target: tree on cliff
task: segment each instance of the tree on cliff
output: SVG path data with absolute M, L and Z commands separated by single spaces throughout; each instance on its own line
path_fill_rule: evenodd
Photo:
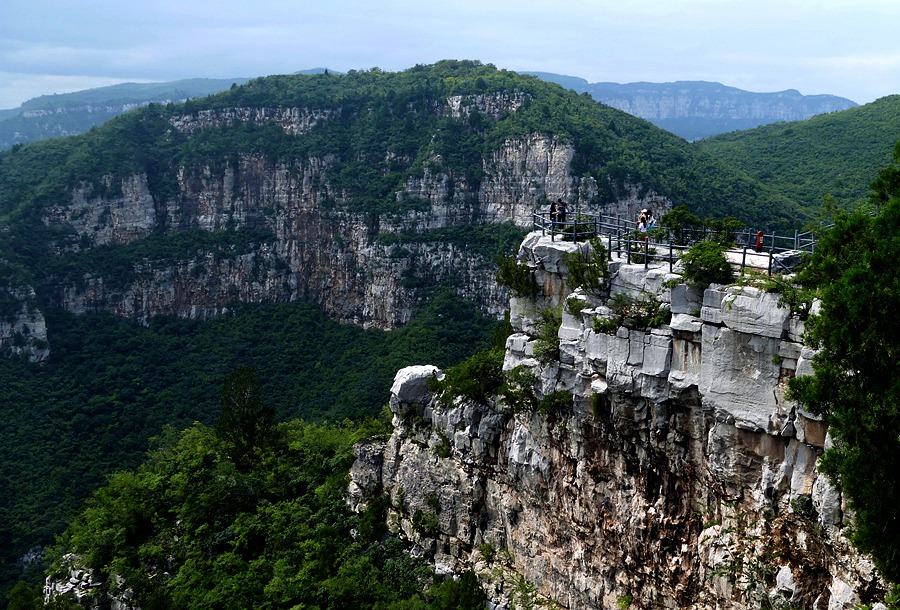
M 813 412 L 824 416 L 835 444 L 822 457 L 819 468 L 828 474 L 845 496 L 854 513 L 852 539 L 859 549 L 870 554 L 885 578 L 900 584 L 900 370 L 897 366 L 900 344 L 900 169 L 894 165 L 884 169 L 874 183 L 871 201 L 877 210 L 873 216 L 860 211 L 838 215 L 833 229 L 817 245 L 817 252 L 802 276 L 806 283 L 818 285 L 822 312 L 811 318 L 807 337 L 820 351 L 813 361 L 815 375 L 791 380 L 792 395 Z M 894 150 L 894 161 L 900 165 L 900 143 Z
M 216 427 L 216 434 L 228 447 L 229 456 L 237 465 L 245 465 L 246 461 L 255 450 L 266 448 L 274 432 L 276 422 L 274 409 L 264 404 L 262 397 L 262 386 L 254 369 L 249 367 L 241 367 L 227 376 L 224 382 L 221 398 L 221 408 Z

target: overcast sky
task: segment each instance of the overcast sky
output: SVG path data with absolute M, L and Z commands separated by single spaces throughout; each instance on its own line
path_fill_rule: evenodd
M 601 82 L 707 80 L 761 93 L 795 88 L 804 94 L 835 94 L 863 104 L 900 91 L 900 0 L 465 0 L 438 2 L 413 0 L 0 0 L 0 108 L 12 108 L 33 97 L 125 82 L 163 81 L 198 77 L 223 78 L 264 76 L 320 67 L 341 71 L 377 67 L 393 72 L 443 59 L 475 59 L 511 70 L 555 72 Z

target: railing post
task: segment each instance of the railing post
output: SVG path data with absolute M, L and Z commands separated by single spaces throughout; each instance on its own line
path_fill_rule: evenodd
M 626 260 L 627 264 L 631 264 L 631 236 L 629 235 L 626 240 Z
M 672 273 L 673 271 L 673 245 L 671 237 L 671 235 L 669 235 L 669 241 L 668 245 L 669 249 L 669 272 Z

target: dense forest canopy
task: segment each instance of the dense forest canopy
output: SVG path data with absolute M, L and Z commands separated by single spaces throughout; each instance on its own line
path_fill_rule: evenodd
M 818 210 L 827 196 L 833 197 L 836 203 L 848 209 L 853 203 L 865 200 L 872 177 L 891 160 L 891 152 L 900 135 L 900 95 L 893 95 L 856 108 L 814 117 L 804 121 L 773 124 L 750 130 L 718 135 L 696 142 L 695 146 L 763 182 L 807 210 Z
M 69 568 L 88 567 L 104 585 L 91 592 L 99 602 L 106 594 L 123 595 L 113 575 L 124 578 L 136 604 L 145 609 L 245 610 L 249 608 L 287 608 L 413 610 L 483 610 L 486 596 L 471 573 L 457 580 L 437 578 L 424 559 L 411 556 L 405 543 L 385 535 L 386 498 L 371 497 L 368 509 L 360 515 L 350 513 L 344 498 L 348 470 L 354 459 L 353 443 L 387 431 L 383 423 L 312 424 L 296 421 L 268 425 L 265 437 L 254 435 L 255 442 L 245 448 L 253 457 L 245 460 L 232 460 L 235 437 L 198 424 L 180 433 L 170 429 L 159 438 L 147 461 L 134 471 L 118 472 L 92 496 L 67 529 L 54 552 L 57 574 L 67 580 Z M 226 385 L 222 393 L 223 403 L 231 400 L 236 389 L 259 394 L 252 377 L 237 388 Z M 67 553 L 78 553 L 78 564 L 71 564 Z M 29 592 L 20 588 L 16 597 L 23 600 Z
M 387 400 L 395 371 L 405 366 L 427 362 L 442 366 L 454 364 L 489 343 L 497 323 L 451 293 L 442 292 L 423 308 L 405 328 L 390 332 L 333 323 L 315 305 L 300 303 L 238 307 L 231 315 L 204 322 L 167 317 L 154 319 L 147 328 L 102 313 L 78 316 L 56 311 L 48 319 L 53 350 L 50 361 L 41 366 L 14 359 L 0 359 L 3 414 L 0 423 L 0 540 L 4 585 L 19 579 L 23 567 L 15 562 L 34 546 L 49 544 L 81 503 L 113 470 L 136 467 L 145 455 L 148 439 L 169 425 L 180 429 L 195 423 L 215 424 L 223 379 L 236 368 L 252 365 L 259 373 L 267 404 L 276 410 L 279 422 L 299 417 L 312 421 L 357 420 L 377 414 Z

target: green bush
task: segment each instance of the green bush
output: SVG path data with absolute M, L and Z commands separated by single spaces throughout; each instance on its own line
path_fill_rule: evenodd
M 563 410 L 571 406 L 573 402 L 573 394 L 567 391 L 556 391 L 544 396 L 537 405 L 536 411 L 545 415 L 557 411 Z
M 537 403 L 537 396 L 535 388 L 537 381 L 537 377 L 523 366 L 518 365 L 506 374 L 505 381 L 500 392 L 505 404 L 515 413 L 528 411 L 534 408 Z
M 735 240 L 735 232 L 742 230 L 747 225 L 739 220 L 731 216 L 726 216 L 725 218 L 719 219 L 707 219 L 703 222 L 711 230 L 713 240 L 722 245 L 728 247 L 734 246 Z
M 594 318 L 593 327 L 594 332 L 605 334 L 615 334 L 620 326 L 620 319 L 617 315 L 612 317 L 598 317 Z
M 416 509 L 412 519 L 413 529 L 421 535 L 432 537 L 436 536 L 440 533 L 438 515 L 433 511 L 424 511 L 420 509 Z
M 541 318 L 538 324 L 538 336 L 534 348 L 534 354 L 541 362 L 547 362 L 559 358 L 559 337 L 558 335 L 562 320 L 561 314 L 558 310 L 548 308 L 541 312 Z
M 703 221 L 698 217 L 689 211 L 687 205 L 678 205 L 660 219 L 660 225 L 667 230 L 672 237 L 674 243 L 680 245 L 685 245 L 690 242 L 690 233 L 703 228 Z
M 520 298 L 534 298 L 539 292 L 539 288 L 535 279 L 533 270 L 525 263 L 517 261 L 514 255 L 496 257 L 498 268 L 495 278 L 498 283 L 509 288 L 512 296 Z
M 566 311 L 571 315 L 576 317 L 580 316 L 582 311 L 590 306 L 589 303 L 581 299 L 570 296 L 565 302 Z
M 630 329 L 639 330 L 658 327 L 671 321 L 671 309 L 662 303 L 654 295 L 645 292 L 635 299 L 623 293 L 618 293 L 610 299 L 608 306 L 613 312 L 612 316 L 604 318 L 595 318 L 593 328 L 595 332 L 613 334 L 622 326 Z
M 490 563 L 494 558 L 496 554 L 496 549 L 491 543 L 486 542 L 479 545 L 479 549 L 481 553 L 485 560 Z
M 727 246 L 710 241 L 701 241 L 690 247 L 680 258 L 683 265 L 683 275 L 685 280 L 691 283 L 707 286 L 712 283 L 723 284 L 729 284 L 733 278 L 733 270 L 725 254 Z
M 455 398 L 461 398 L 483 403 L 488 402 L 500 389 L 504 382 L 502 368 L 504 352 L 497 348 L 492 348 L 477 353 L 468 359 L 446 371 L 443 379 L 438 380 L 436 376 L 432 376 L 429 381 L 429 390 L 438 395 L 440 400 L 446 404 L 451 404 Z
M 589 241 L 590 247 L 588 251 L 584 252 L 580 249 L 574 252 L 567 252 L 563 254 L 563 261 L 568 269 L 567 284 L 574 289 L 580 287 L 590 293 L 599 294 L 608 290 L 610 279 L 607 250 L 598 237 Z

